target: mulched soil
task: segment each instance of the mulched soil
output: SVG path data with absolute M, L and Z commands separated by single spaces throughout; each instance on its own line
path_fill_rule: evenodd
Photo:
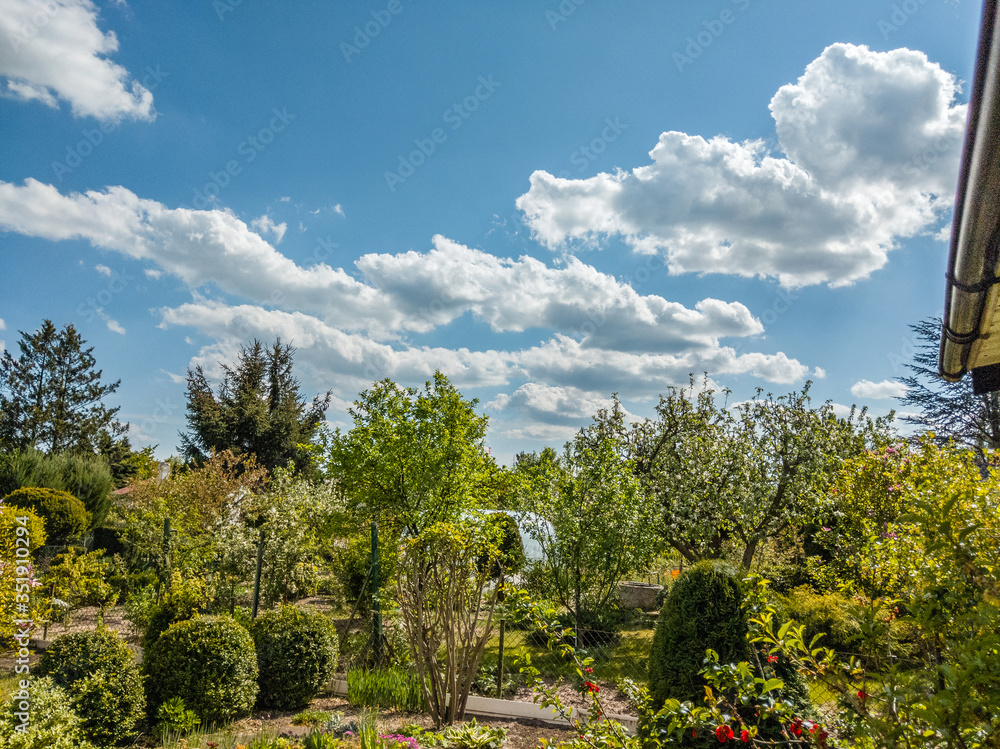
M 537 746 L 541 738 L 556 742 L 568 739 L 575 734 L 572 730 L 538 721 L 507 720 L 476 717 L 479 724 L 503 728 L 507 731 L 507 740 L 505 745 L 507 749 L 531 749 Z M 264 729 L 288 736 L 302 736 L 308 733 L 309 728 L 290 724 L 294 713 L 271 712 L 259 714 L 237 723 L 236 730 L 250 734 Z M 383 733 L 397 733 L 406 725 L 415 723 L 427 728 L 433 726 L 430 718 L 423 714 L 409 714 L 389 710 L 380 712 L 379 723 Z M 326 696 L 314 700 L 309 708 L 342 713 L 344 722 L 356 721 L 362 713 L 361 709 L 348 703 L 345 698 Z M 467 718 L 475 717 L 467 714 Z

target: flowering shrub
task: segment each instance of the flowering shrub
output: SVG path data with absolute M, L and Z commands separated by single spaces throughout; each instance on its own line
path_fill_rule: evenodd
M 581 659 L 567 640 L 572 633 L 558 626 L 554 611 L 547 611 L 530 601 L 524 592 L 508 589 L 508 604 L 531 619 L 539 629 L 549 634 L 549 646 L 574 662 L 583 693 L 591 698 L 591 708 L 577 712 L 563 704 L 553 688 L 546 686 L 526 655 L 521 671 L 533 679 L 537 701 L 544 707 L 551 707 L 574 727 L 578 737 L 559 744 L 560 749 L 642 749 L 658 746 L 702 746 L 706 736 L 719 743 L 731 742 L 749 747 L 812 746 L 823 749 L 827 746 L 828 732 L 824 726 L 799 716 L 798 707 L 783 695 L 785 681 L 774 676 L 773 661 L 766 664 L 759 662 L 720 663 L 716 652 L 707 649 L 701 674 L 706 684 L 702 704 L 667 698 L 659 710 L 654 709 L 649 691 L 633 682 L 624 679 L 621 686 L 637 708 L 639 719 L 639 734 L 632 735 L 618 722 L 606 717 L 599 686 L 585 677 L 592 671 L 590 658 Z M 764 582 L 751 588 L 750 609 L 763 608 L 766 613 Z
M 1000 673 L 1000 525 L 998 454 L 987 454 L 988 474 L 984 480 L 972 452 L 937 446 L 928 438 L 902 460 L 907 460 L 905 472 L 879 454 L 866 456 L 845 476 L 855 494 L 897 492 L 908 511 L 889 520 L 877 514 L 858 518 L 857 559 L 851 564 L 832 564 L 831 576 L 860 604 L 860 657 L 842 658 L 815 640 L 808 640 L 802 626 L 778 625 L 771 611 L 764 610 L 757 616 L 758 640 L 795 661 L 799 667 L 840 697 L 840 719 L 860 744 L 882 747 L 992 747 L 1000 744 L 1000 692 L 996 688 L 996 674 Z M 874 499 L 860 504 L 879 506 Z

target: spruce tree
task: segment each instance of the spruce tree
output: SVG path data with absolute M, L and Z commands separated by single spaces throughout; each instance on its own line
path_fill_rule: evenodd
M 308 465 L 308 453 L 303 446 L 312 440 L 329 404 L 331 393 L 316 396 L 310 405 L 302 399 L 298 382 L 292 374 L 294 348 L 277 340 L 268 348 L 257 339 L 242 348 L 235 365 L 222 364 L 223 379 L 216 393 L 200 365 L 187 371 L 187 417 L 189 432 L 182 435 L 181 450 L 187 459 L 201 462 L 215 451 L 230 450 L 237 454 L 254 454 L 259 464 L 271 471 L 292 462 L 298 470 Z
M 915 412 L 904 413 L 900 419 L 932 432 L 941 441 L 952 440 L 979 450 L 1000 448 L 1000 393 L 994 392 L 975 396 L 970 376 L 966 376 L 955 382 L 948 382 L 938 375 L 938 357 L 942 326 L 941 317 L 929 317 L 910 327 L 914 334 L 914 353 L 912 362 L 904 364 L 911 374 L 896 379 L 907 388 L 905 394 L 897 399 L 904 408 L 916 408 Z
M 21 332 L 18 358 L 6 350 L 0 358 L 0 447 L 6 450 L 21 449 L 36 449 L 53 454 L 70 451 L 94 453 L 102 430 L 114 436 L 122 434 L 127 429 L 114 418 L 120 408 L 104 406 L 103 399 L 117 391 L 120 381 L 103 383 L 101 370 L 97 369 L 92 347 L 85 348 L 85 341 L 70 323 L 59 331 L 50 320 L 45 320 L 40 329 L 32 333 Z

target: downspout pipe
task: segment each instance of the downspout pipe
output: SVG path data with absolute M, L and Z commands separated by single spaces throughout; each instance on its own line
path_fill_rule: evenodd
M 1000 171 L 1000 31 L 996 0 L 985 0 L 962 161 L 957 193 L 948 266 L 945 307 L 939 359 L 939 372 L 946 380 L 957 381 L 969 370 L 970 357 L 985 336 L 983 327 L 990 313 L 1000 305 Z

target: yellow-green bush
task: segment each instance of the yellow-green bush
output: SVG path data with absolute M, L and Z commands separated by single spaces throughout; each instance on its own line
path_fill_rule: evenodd
M 15 620 L 29 619 L 40 624 L 44 618 L 44 609 L 42 597 L 38 592 L 33 561 L 35 552 L 45 544 L 46 537 L 43 520 L 32 511 L 3 505 L 0 509 L 0 641 L 10 642 L 17 628 Z
M 68 492 L 53 489 L 37 487 L 22 487 L 2 498 L 4 505 L 34 510 L 44 521 L 46 533 L 50 541 L 61 542 L 69 537 L 78 535 L 84 532 L 90 523 L 91 517 L 80 500 Z

